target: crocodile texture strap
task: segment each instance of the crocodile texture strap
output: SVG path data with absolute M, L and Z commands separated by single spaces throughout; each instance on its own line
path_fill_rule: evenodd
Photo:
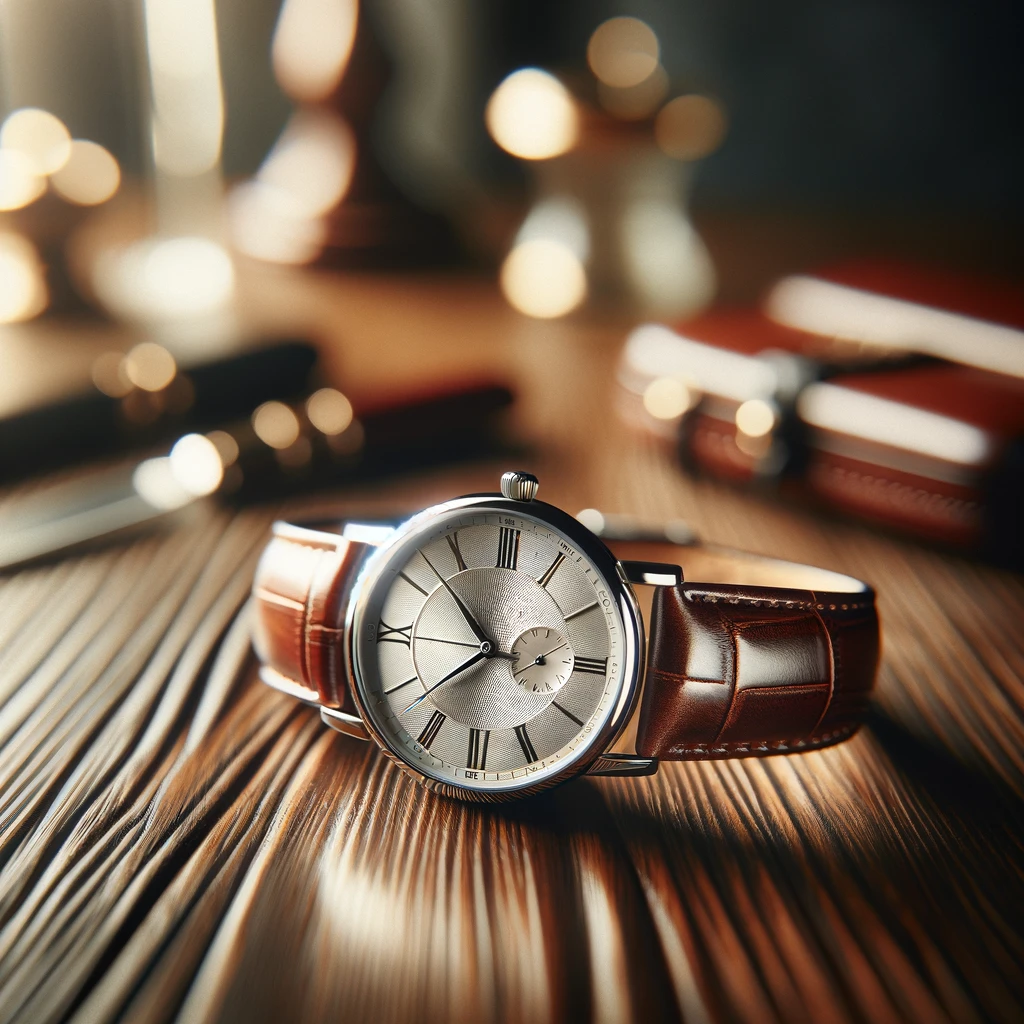
M 274 525 L 273 535 L 258 564 L 252 589 L 255 608 L 253 632 L 255 649 L 262 662 L 261 675 L 274 686 L 305 700 L 356 713 L 346 686 L 347 670 L 343 630 L 348 594 L 369 546 L 332 533 L 302 528 L 279 522 Z
M 658 587 L 653 599 L 647 672 L 637 735 L 637 752 L 642 756 L 664 759 L 706 759 L 786 753 L 828 745 L 852 735 L 862 720 L 874 681 L 879 651 L 879 629 L 873 590 L 859 581 L 828 571 L 714 549 L 643 545 L 642 558 L 682 562 L 687 581 L 675 587 Z M 611 545 L 621 557 L 635 557 L 636 545 Z M 693 577 L 724 582 L 689 582 Z

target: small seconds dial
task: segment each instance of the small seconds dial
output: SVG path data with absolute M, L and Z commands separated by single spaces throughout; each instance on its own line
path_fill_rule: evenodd
M 554 693 L 567 683 L 574 666 L 574 655 L 565 637 L 559 631 L 544 627 L 526 630 L 513 645 L 512 652 L 515 656 L 512 668 L 514 678 L 525 689 L 534 693 Z
M 615 707 L 622 680 L 624 643 L 621 615 L 602 574 L 568 539 L 538 517 L 459 509 L 429 518 L 388 551 L 386 564 L 375 574 L 358 629 L 358 683 L 368 717 L 393 754 L 420 772 L 465 788 L 511 790 L 559 773 L 590 746 Z

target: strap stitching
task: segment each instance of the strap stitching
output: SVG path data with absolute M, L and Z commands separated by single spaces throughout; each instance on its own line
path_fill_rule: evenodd
M 757 745 L 749 742 L 741 742 L 718 744 L 694 744 L 669 747 L 671 754 L 687 753 L 698 754 L 769 753 L 781 753 L 798 751 L 805 748 L 818 746 L 837 741 L 849 735 L 859 727 L 860 723 L 853 723 L 828 733 L 800 740 L 789 740 Z

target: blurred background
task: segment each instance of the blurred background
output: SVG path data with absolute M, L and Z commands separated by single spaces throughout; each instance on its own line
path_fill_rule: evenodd
M 616 382 L 609 402 L 623 431 L 661 445 L 679 467 L 1005 560 L 1018 532 L 1024 423 L 1024 301 L 1020 289 L 1023 161 L 1020 14 L 1011 4 L 898 2 L 539 2 L 535 0 L 1 0 L 0 12 L 0 474 L 12 482 L 54 467 L 90 465 L 139 449 L 148 465 L 60 506 L 68 514 L 132 497 L 138 507 L 92 532 L 176 510 L 210 494 L 271 494 L 465 456 L 510 443 L 497 416 L 522 397 L 523 383 L 491 362 L 401 375 L 401 388 L 379 375 L 362 394 L 357 366 L 368 358 L 352 302 L 347 321 L 327 297 L 384 274 L 395 302 L 427 274 L 463 283 L 446 292 L 456 322 L 465 297 L 491 296 L 494 321 L 600 325 L 614 341 L 573 358 L 607 362 Z M 12 562 L 81 538 L 74 530 L 38 533 L 39 507 L 16 507 L 18 531 L 36 530 L 3 556 Z M 430 345 L 413 326 L 385 342 L 381 365 L 427 365 Z M 428 401 L 437 430 L 410 446 Z M 506 329 L 508 352 L 527 358 L 517 327 Z M 467 447 L 466 424 L 483 427 Z

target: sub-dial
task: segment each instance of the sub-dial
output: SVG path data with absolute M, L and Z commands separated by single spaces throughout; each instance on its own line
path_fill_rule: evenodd
M 566 639 L 556 630 L 546 627 L 536 627 L 523 632 L 512 646 L 512 654 L 516 657 L 511 666 L 513 677 L 525 690 L 540 694 L 557 692 L 568 680 L 574 668 L 574 655 Z

